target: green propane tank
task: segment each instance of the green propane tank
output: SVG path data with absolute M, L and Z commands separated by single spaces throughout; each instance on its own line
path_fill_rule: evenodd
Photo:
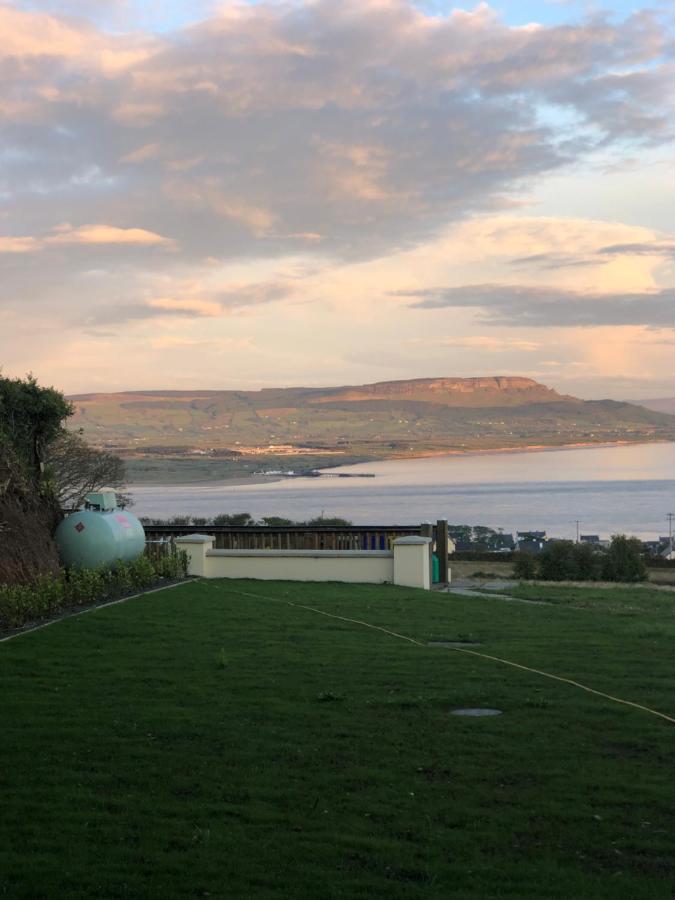
M 131 562 L 144 553 L 145 535 L 141 522 L 126 510 L 118 508 L 115 491 L 105 490 L 88 494 L 85 499 L 85 508 L 71 514 L 59 524 L 55 534 L 55 539 L 63 565 L 67 568 L 94 568 L 103 564 L 112 564 L 118 561 Z

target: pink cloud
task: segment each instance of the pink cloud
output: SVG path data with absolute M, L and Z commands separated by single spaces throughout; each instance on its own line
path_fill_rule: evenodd
M 72 228 L 68 227 L 64 230 L 59 229 L 59 233 L 45 239 L 44 243 L 52 245 L 70 244 L 85 245 L 97 244 L 151 246 L 174 247 L 174 242 L 163 236 L 141 228 L 123 228 L 100 224 L 91 224 Z

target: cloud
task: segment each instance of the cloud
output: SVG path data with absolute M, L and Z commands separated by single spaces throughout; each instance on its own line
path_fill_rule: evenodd
M 84 225 L 74 228 L 66 223 L 52 229 L 55 233 L 42 237 L 26 236 L 0 236 L 0 254 L 16 254 L 33 253 L 54 246 L 112 246 L 161 247 L 168 249 L 176 249 L 174 241 L 159 234 L 139 228 L 124 228 L 100 224 Z
M 0 8 L 0 32 L 3 36 L 0 52 L 0 60 L 11 59 L 26 61 L 30 59 L 73 62 L 80 67 L 89 67 L 109 75 L 116 74 L 146 58 L 150 52 L 151 41 L 134 36 L 115 37 L 99 31 L 84 21 L 41 12 L 34 13 L 2 4 Z
M 103 302 L 89 312 L 85 323 L 88 329 L 106 325 L 139 322 L 146 320 L 180 318 L 195 319 L 210 318 L 217 319 L 244 312 L 250 308 L 283 300 L 292 294 L 293 286 L 282 282 L 273 282 L 253 284 L 210 285 L 199 280 L 186 280 L 173 286 L 177 289 L 174 295 L 156 295 L 140 301 L 119 303 Z
M 405 292 L 404 296 L 418 297 L 413 307 L 421 309 L 469 308 L 479 310 L 483 318 L 492 324 L 523 327 L 585 327 L 615 325 L 644 325 L 657 328 L 675 326 L 675 288 L 667 288 L 649 293 L 593 293 L 544 287 L 500 284 L 475 284 L 462 286 Z
M 251 340 L 247 338 L 226 338 L 211 340 L 190 339 L 172 335 L 166 335 L 150 340 L 150 347 L 155 350 L 187 350 L 208 351 L 215 350 L 220 351 L 253 350 L 254 346 Z
M 176 314 L 189 316 L 204 317 L 218 317 L 222 312 L 222 307 L 217 301 L 202 299 L 163 298 L 154 298 L 148 301 L 147 305 L 152 311 L 157 310 L 159 314 Z
M 299 371 L 316 382 L 329 372 L 342 379 L 343 348 L 359 330 L 363 360 L 373 360 L 388 347 L 394 376 L 397 347 L 412 334 L 436 337 L 417 325 L 434 317 L 391 300 L 390 290 L 433 288 L 417 301 L 449 298 L 433 285 L 467 285 L 462 328 L 449 330 L 449 347 L 485 354 L 507 352 L 507 346 L 454 335 L 470 332 L 473 311 L 484 308 L 494 321 L 540 323 L 590 312 L 603 322 L 623 296 L 623 317 L 667 318 L 665 282 L 672 238 L 648 228 L 594 221 L 583 196 L 563 198 L 561 216 L 524 216 L 523 199 L 549 177 L 630 157 L 641 162 L 643 147 L 669 147 L 674 121 L 673 33 L 665 12 L 637 12 L 623 21 L 600 14 L 559 26 L 510 27 L 488 6 L 428 15 L 415 0 L 325 0 L 223 4 L 198 23 L 159 34 L 120 26 L 149 20 L 134 3 L 43 0 L 8 5 L 0 0 L 0 221 L 0 305 L 47 329 L 45 347 L 55 328 L 85 331 L 84 344 L 99 325 L 122 356 L 169 332 L 208 331 L 221 340 L 250 316 L 273 377 Z M 505 299 L 475 295 L 475 282 L 507 286 Z M 536 338 L 524 333 L 512 352 L 526 354 Z M 185 359 L 203 373 L 197 351 L 185 346 Z M 511 280 L 536 293 L 513 295 Z M 27 338 L 23 353 L 35 355 L 36 343 Z M 188 363 L 175 378 L 189 379 Z
M 540 349 L 542 345 L 538 342 L 523 340 L 511 340 L 482 335 L 478 336 L 451 337 L 432 339 L 414 339 L 408 343 L 429 346 L 480 351 L 491 353 L 515 351 L 532 352 Z
M 153 232 L 140 228 L 123 228 L 99 224 L 94 225 L 84 225 L 74 228 L 67 226 L 62 226 L 57 229 L 58 233 L 44 239 L 43 244 L 50 245 L 75 244 L 80 245 L 100 245 L 104 244 L 117 245 L 155 246 L 160 245 L 167 247 L 173 246 L 173 242 L 169 239 Z
M 38 248 L 39 244 L 34 238 L 29 236 L 21 237 L 12 237 L 6 236 L 0 238 L 0 253 L 24 253 L 31 252 Z
M 320 0 L 224 6 L 210 18 L 170 35 L 109 34 L 82 20 L 0 6 L 2 101 L 0 120 L 12 149 L 0 187 L 14 216 L 50 229 L 65 207 L 75 225 L 111 219 L 123 202 L 141 230 L 162 234 L 167 223 L 188 257 L 287 252 L 300 234 L 321 234 L 321 251 L 345 258 L 376 256 L 393 246 L 422 240 L 446 223 L 498 205 L 532 179 L 615 144 L 668 141 L 673 105 L 672 51 L 664 21 L 655 13 L 638 13 L 615 25 L 600 17 L 562 27 L 507 27 L 488 6 L 431 17 L 406 0 Z
M 528 256 L 515 258 L 511 260 L 511 264 L 515 266 L 535 266 L 539 268 L 552 269 L 576 268 L 586 266 L 596 266 L 600 263 L 596 256 L 591 256 L 581 257 L 568 254 L 551 252 L 534 254 Z
M 603 255 L 611 256 L 622 255 L 651 256 L 663 256 L 668 258 L 675 257 L 675 241 L 667 241 L 661 242 L 655 241 L 653 242 L 637 243 L 617 244 L 601 248 L 598 252 Z
M 620 257 L 654 257 L 675 258 L 675 242 L 655 239 L 649 241 L 637 242 L 618 243 L 607 246 L 600 246 L 593 249 L 589 247 L 583 255 L 567 252 L 548 252 L 538 253 L 512 259 L 510 264 L 520 267 L 534 266 L 539 268 L 552 269 L 574 268 L 578 267 L 603 265 L 613 258 Z

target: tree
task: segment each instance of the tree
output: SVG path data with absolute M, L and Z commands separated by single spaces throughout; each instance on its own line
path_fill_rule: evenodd
M 569 580 L 577 580 L 579 576 L 579 568 L 575 552 L 575 544 L 570 540 L 553 541 L 546 545 L 539 558 L 539 565 L 540 577 L 544 580 L 554 581 Z
M 219 525 L 244 526 L 255 524 L 250 514 L 246 512 L 242 513 L 230 514 L 221 514 L 213 518 L 213 525 Z
M 575 581 L 597 580 L 600 576 L 602 568 L 602 555 L 587 544 L 577 544 L 568 540 L 550 541 L 539 556 L 539 569 L 540 577 L 545 580 L 558 581 L 570 580 Z
M 45 452 L 61 431 L 63 421 L 73 413 L 72 405 L 55 388 L 41 388 L 30 373 L 25 380 L 0 378 L 0 446 L 1 460 L 8 469 L 11 460 L 32 480 L 39 481 L 42 475 Z
M 526 580 L 536 579 L 538 570 L 537 561 L 533 554 L 525 552 L 516 552 L 513 557 L 514 567 L 513 573 L 515 578 Z
M 29 582 L 42 575 L 58 572 L 58 553 L 52 537 L 54 528 L 60 519 L 60 511 L 49 482 L 44 476 L 44 459 L 50 445 L 59 433 L 63 422 L 72 412 L 71 406 L 59 392 L 52 388 L 41 388 L 31 374 L 25 380 L 0 377 L 0 583 Z
M 605 557 L 603 568 L 603 578 L 608 581 L 631 582 L 637 582 L 647 580 L 647 569 L 642 553 L 642 544 L 637 538 L 624 535 L 613 535 L 610 546 Z
M 63 429 L 49 446 L 47 453 L 47 472 L 60 506 L 64 509 L 79 508 L 82 504 L 87 493 L 105 487 L 119 488 L 125 484 L 125 468 L 123 460 L 111 453 L 93 448 L 87 444 L 80 434 Z M 123 506 L 128 504 L 128 499 L 122 494 L 118 494 Z
M 602 550 L 587 543 L 579 543 L 575 545 L 575 554 L 577 563 L 579 580 L 599 580 L 602 574 L 602 570 L 604 561 L 604 555 Z
M 350 526 L 354 523 L 341 517 L 327 517 L 321 516 L 309 520 L 305 524 L 308 526 L 325 526 L 329 527 L 346 526 Z

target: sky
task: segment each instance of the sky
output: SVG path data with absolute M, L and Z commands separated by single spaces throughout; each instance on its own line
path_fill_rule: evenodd
M 415 377 L 523 375 L 579 397 L 629 399 L 675 395 L 675 9 L 671 2 L 504 0 L 461 7 L 439 0 L 293 0 L 249 3 L 166 0 L 0 0 L 0 367 L 4 375 L 36 377 L 69 393 L 127 390 L 339 385 Z

